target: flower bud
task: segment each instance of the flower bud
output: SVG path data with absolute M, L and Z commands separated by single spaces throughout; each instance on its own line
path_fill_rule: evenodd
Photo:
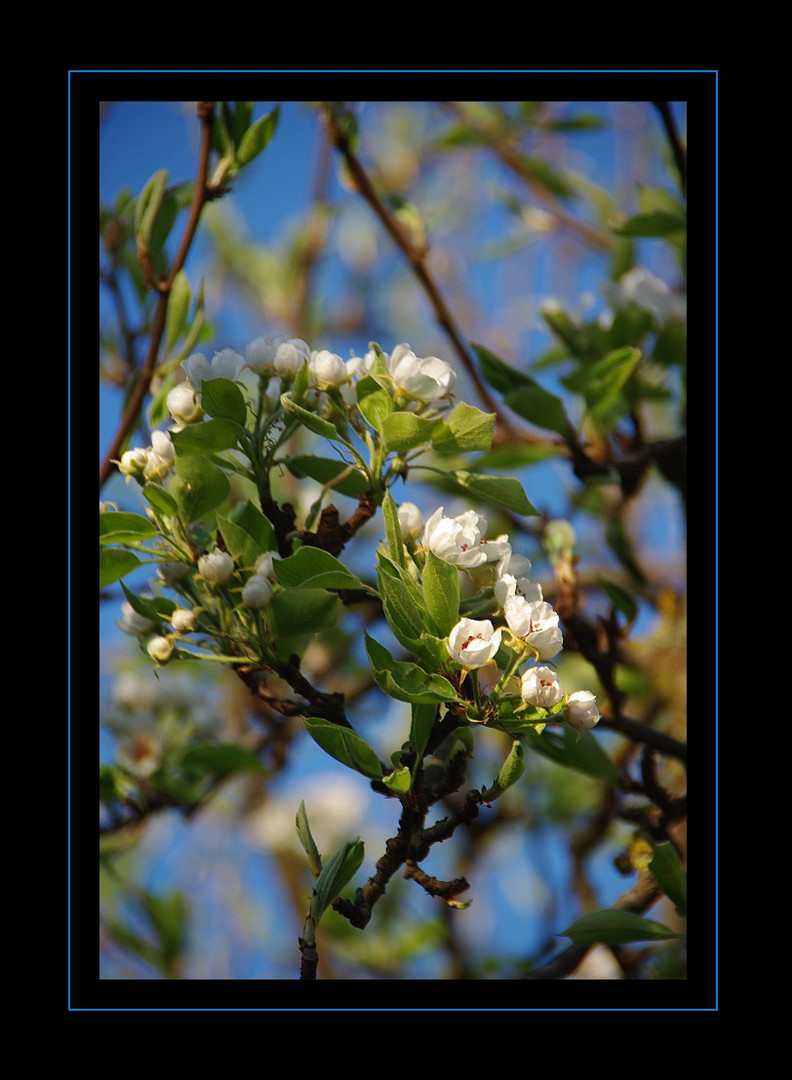
M 273 596 L 273 588 L 266 576 L 259 574 L 254 574 L 248 580 L 243 588 L 242 597 L 244 605 L 255 610 L 263 609 L 269 604 Z
M 263 576 L 271 581 L 275 581 L 276 577 L 273 565 L 274 560 L 280 560 L 281 557 L 279 553 L 272 551 L 268 551 L 261 554 L 256 560 L 254 567 L 254 571 L 255 575 Z
M 589 729 L 596 725 L 601 715 L 598 709 L 595 695 L 588 691 L 583 690 L 571 693 L 567 700 L 567 720 L 572 726 L 581 731 Z
M 195 388 L 189 383 L 184 382 L 175 387 L 167 394 L 166 405 L 173 419 L 182 424 L 192 424 L 203 417 L 203 410 Z
M 146 648 L 150 657 L 158 663 L 166 663 L 170 658 L 174 649 L 173 641 L 168 637 L 161 635 L 156 635 L 147 642 Z
M 295 338 L 280 344 L 275 351 L 274 362 L 275 371 L 283 378 L 292 379 L 296 376 L 304 361 L 310 357 L 310 347 L 301 339 Z
M 195 630 L 197 623 L 197 618 L 195 612 L 190 609 L 176 608 L 171 616 L 170 621 L 175 631 L 179 633 L 190 633 Z
M 228 553 L 215 547 L 209 552 L 201 556 L 198 561 L 198 570 L 202 577 L 210 584 L 224 584 L 229 580 L 234 571 L 234 561 Z
M 130 478 L 140 479 L 143 477 L 147 462 L 148 455 L 145 449 L 141 448 L 134 448 L 123 453 L 119 463 L 119 471 L 127 477 L 127 483 Z
M 424 521 L 422 513 L 418 506 L 411 502 L 404 502 L 398 508 L 398 519 L 403 542 L 408 543 L 418 540 L 422 535 L 424 528 Z
M 312 382 L 320 390 L 339 386 L 347 380 L 348 376 L 347 368 L 342 358 L 326 349 L 312 352 L 309 362 L 309 370 Z
M 261 336 L 256 338 L 247 345 L 245 351 L 246 364 L 253 372 L 260 375 L 270 373 L 273 369 L 275 352 L 279 344 L 283 343 L 285 339 L 281 336 L 271 339 Z

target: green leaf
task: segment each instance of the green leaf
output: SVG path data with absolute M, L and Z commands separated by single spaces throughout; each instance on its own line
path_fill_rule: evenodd
M 292 589 L 367 589 L 364 583 L 347 569 L 342 563 L 329 553 L 319 548 L 304 546 L 291 556 L 275 562 L 273 568 L 280 583 Z
M 399 566 L 379 553 L 378 577 L 379 591 L 383 601 L 383 609 L 389 624 L 399 640 L 407 648 L 413 647 L 413 642 L 420 640 L 421 634 L 432 626 L 422 593 L 416 583 Z
M 314 433 L 331 440 L 339 440 L 340 436 L 334 425 L 328 421 L 305 409 L 294 401 L 287 392 L 280 397 L 281 405 L 285 411 L 298 420 L 307 428 Z
M 397 700 L 418 704 L 445 703 L 459 700 L 458 695 L 449 681 L 441 675 L 427 672 L 417 664 L 408 661 L 396 662 L 386 648 L 372 638 L 365 632 L 366 649 L 375 682 L 386 693 Z
M 131 552 L 115 548 L 101 547 L 100 552 L 100 561 L 99 588 L 103 589 L 124 577 L 141 565 L 141 561 Z
M 149 519 L 140 515 L 128 512 L 112 511 L 101 512 L 99 518 L 99 530 L 100 544 L 119 544 L 139 542 L 157 535 L 157 530 Z
M 654 876 L 665 893 L 675 906 L 677 913 L 681 916 L 686 916 L 687 898 L 687 887 L 686 874 L 677 850 L 671 842 L 666 841 L 656 845 L 654 854 L 649 866 L 649 870 Z
M 409 740 L 417 756 L 417 764 L 421 761 L 437 717 L 437 707 L 436 703 L 428 704 L 411 703 L 411 723 Z
M 196 521 L 223 503 L 230 493 L 230 482 L 225 473 L 202 457 L 189 456 L 176 459 L 176 476 L 172 479 L 170 492 L 176 501 L 182 521 L 188 523 Z
M 535 515 L 539 513 L 529 501 L 520 482 L 512 477 L 486 475 L 460 470 L 456 470 L 451 474 L 458 485 L 464 490 L 490 503 L 524 516 Z
M 582 738 L 578 738 L 578 733 L 565 724 L 562 734 L 547 729 L 539 735 L 527 727 L 524 733 L 527 745 L 549 759 L 565 767 L 570 768 L 615 787 L 620 784 L 620 774 L 596 739 L 588 731 Z
M 525 770 L 524 749 L 519 740 L 515 740 L 492 786 L 481 792 L 487 802 L 491 802 L 498 798 L 510 787 L 519 780 Z
M 188 278 L 184 270 L 179 270 L 173 282 L 169 295 L 166 322 L 166 355 L 170 355 L 184 330 L 186 323 L 191 301 L 191 291 Z
M 616 609 L 622 612 L 631 624 L 637 615 L 637 603 L 634 596 L 620 585 L 606 579 L 598 574 L 598 583 Z
M 386 491 L 382 504 L 383 514 L 386 532 L 386 536 L 391 558 L 399 567 L 404 568 L 405 564 L 405 555 L 398 514 L 398 509 L 390 491 Z
M 315 925 L 319 922 L 324 912 L 333 900 L 354 876 L 363 861 L 365 851 L 363 842 L 359 838 L 342 845 L 326 863 L 316 883 L 310 909 L 310 913 Z
M 402 454 L 410 450 L 429 444 L 432 438 L 432 433 L 441 421 L 434 419 L 425 418 L 409 412 L 395 412 L 385 418 L 382 425 L 383 443 L 387 451 Z
M 233 381 L 223 378 L 214 378 L 205 381 L 202 386 L 201 403 L 206 413 L 213 418 L 229 420 L 243 428 L 247 422 L 247 406 L 241 390 Z
M 271 140 L 277 127 L 280 113 L 279 105 L 274 110 L 259 119 L 245 131 L 240 140 L 236 154 L 237 163 L 241 168 L 248 164 L 265 149 Z
M 239 528 L 252 537 L 258 548 L 257 554 L 277 550 L 278 545 L 274 529 L 270 522 L 253 502 L 246 500 L 236 504 L 227 517 Z
M 406 767 L 398 767 L 382 778 L 382 783 L 388 788 L 398 794 L 404 794 L 410 790 L 411 782 L 411 775 L 410 770 Z
M 463 402 L 459 402 L 432 433 L 432 445 L 434 450 L 441 454 L 452 454 L 488 451 L 491 446 L 495 420 L 495 414 L 486 413 Z
M 298 479 L 308 477 L 323 485 L 331 484 L 333 491 L 355 498 L 363 497 L 368 489 L 368 479 L 357 467 L 349 472 L 349 465 L 345 462 L 312 455 L 301 455 L 284 459 L 280 462 L 287 467 L 290 473 Z M 346 473 L 336 484 L 332 482 Z
M 310 869 L 317 879 L 322 872 L 322 860 L 310 829 L 305 803 L 301 801 L 296 817 L 296 827 L 299 839 L 308 859 Z
M 372 428 L 381 433 L 386 419 L 393 413 L 395 408 L 391 391 L 382 387 L 377 379 L 369 375 L 359 380 L 357 384 L 357 396 L 359 409 Z
M 229 774 L 241 771 L 263 772 L 264 768 L 258 757 L 242 747 L 233 744 L 215 743 L 196 746 L 188 749 L 181 759 L 182 766 L 191 779 L 198 779 L 208 774 Z
M 177 457 L 202 454 L 209 454 L 233 448 L 237 445 L 241 427 L 235 422 L 225 419 L 212 419 L 201 423 L 191 424 L 180 431 L 172 433 L 172 439 L 176 448 Z M 204 387 L 209 387 L 214 380 L 204 383 Z
M 160 485 L 152 482 L 148 482 L 142 487 L 142 492 L 150 504 L 152 508 L 165 516 L 175 516 L 178 512 L 178 508 L 175 500 L 169 492 Z
M 612 945 L 643 941 L 652 941 L 674 939 L 684 939 L 684 934 L 676 932 L 658 922 L 650 920 L 631 912 L 608 909 L 604 909 L 582 916 L 560 934 L 570 937 L 574 945 L 587 946 L 599 944 Z
M 317 744 L 328 754 L 336 760 L 350 768 L 372 779 L 380 779 L 383 774 L 382 766 L 374 750 L 352 730 L 321 718 L 309 717 L 303 721 L 308 732 Z
M 174 602 L 168 598 L 160 596 L 150 597 L 140 597 L 132 593 L 122 582 L 122 588 L 127 600 L 135 611 L 139 614 L 153 620 L 163 619 L 168 620 L 175 607 Z
M 615 231 L 620 236 L 659 238 L 686 231 L 686 221 L 684 216 L 663 211 L 656 211 L 649 213 L 637 215 L 622 223 Z
M 139 249 L 148 250 L 153 227 L 165 197 L 169 173 L 165 168 L 154 173 L 144 186 L 137 201 L 135 209 L 135 228 L 137 241 Z
M 253 567 L 257 558 L 264 550 L 257 539 L 230 517 L 218 514 L 216 518 L 216 523 L 228 551 L 238 566 L 248 569 Z
M 507 406 L 520 416 L 541 429 L 553 431 L 568 440 L 572 437 L 573 429 L 565 411 L 563 403 L 559 398 L 537 385 L 533 385 L 514 390 L 505 395 L 504 400 Z
M 439 637 L 446 638 L 459 619 L 460 591 L 459 573 L 456 567 L 449 564 L 435 556 L 433 552 L 427 550 L 425 567 L 422 576 L 423 590 L 427 610 L 434 624 Z
M 279 653 L 285 660 L 292 651 L 299 652 L 301 644 L 307 643 L 316 633 L 335 627 L 340 603 L 338 597 L 322 589 L 299 589 L 276 592 L 267 608 L 267 619 Z
M 535 381 L 528 375 L 513 368 L 481 345 L 473 344 L 472 346 L 478 357 L 482 375 L 493 388 L 504 395 L 527 386 L 536 386 Z

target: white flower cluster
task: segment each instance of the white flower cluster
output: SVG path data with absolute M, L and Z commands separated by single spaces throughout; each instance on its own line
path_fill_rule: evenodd
M 150 447 L 144 448 L 135 448 L 124 452 L 118 464 L 119 470 L 126 478 L 128 483 L 130 479 L 159 482 L 165 479 L 171 471 L 175 462 L 175 448 L 168 434 L 162 431 L 156 430 L 152 432 Z
M 595 696 L 586 690 L 564 695 L 555 670 L 538 661 L 551 661 L 564 648 L 558 613 L 544 598 L 540 584 L 530 579 L 532 565 L 529 559 L 513 552 L 507 535 L 490 540 L 486 539 L 487 519 L 472 510 L 450 518 L 441 506 L 424 522 L 420 508 L 407 501 L 398 508 L 398 516 L 402 538 L 407 546 L 430 551 L 445 562 L 464 570 L 494 564 L 493 595 L 507 627 L 496 628 L 490 619 L 461 618 L 450 632 L 446 645 L 450 657 L 461 667 L 468 670 L 480 669 L 494 660 L 506 631 L 521 655 L 534 662 L 520 677 L 521 695 L 525 704 L 550 710 L 565 700 L 567 721 L 581 731 L 593 727 L 600 718 Z

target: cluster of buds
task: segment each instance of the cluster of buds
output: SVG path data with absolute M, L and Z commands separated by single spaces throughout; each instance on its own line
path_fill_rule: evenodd
M 118 465 L 120 472 L 126 477 L 128 483 L 131 478 L 142 482 L 160 482 L 168 476 L 174 467 L 175 459 L 175 448 L 168 434 L 159 430 L 152 431 L 151 446 L 144 448 L 133 448 L 123 453 Z

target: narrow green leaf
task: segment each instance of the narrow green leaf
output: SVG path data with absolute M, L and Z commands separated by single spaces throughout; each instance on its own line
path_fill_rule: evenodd
M 674 931 L 660 923 L 630 912 L 613 909 L 604 909 L 582 916 L 560 934 L 571 938 L 574 945 L 587 946 L 599 944 L 612 945 L 643 941 L 651 941 L 675 939 L 684 939 L 684 935 Z
M 252 537 L 258 546 L 258 554 L 277 550 L 277 540 L 274 529 L 271 523 L 255 504 L 248 500 L 245 500 L 236 504 L 230 512 L 228 516 L 233 523 Z
M 184 270 L 180 270 L 175 277 L 169 293 L 166 323 L 166 355 L 170 355 L 184 330 L 187 321 L 191 300 L 191 291 L 188 278 Z
M 303 718 L 306 729 L 317 744 L 328 754 L 336 760 L 350 768 L 372 779 L 381 779 L 383 772 L 381 764 L 374 750 L 350 728 L 343 727 L 320 718 Z
M 653 857 L 649 865 L 649 869 L 656 879 L 665 893 L 675 906 L 677 913 L 681 916 L 686 915 L 687 901 L 687 885 L 686 874 L 677 850 L 671 842 L 666 841 L 656 845 Z
M 637 615 L 637 603 L 635 597 L 620 585 L 606 579 L 598 574 L 598 583 L 616 609 L 622 612 L 631 624 Z
M 246 130 L 240 141 L 236 154 L 236 161 L 240 167 L 247 165 L 264 150 L 271 140 L 276 130 L 279 118 L 279 105 L 274 110 L 262 117 Z
M 253 567 L 256 560 L 263 550 L 257 539 L 230 517 L 218 514 L 216 518 L 217 527 L 221 534 L 227 550 L 239 567 L 249 569 Z
M 387 418 L 393 413 L 395 408 L 391 391 L 383 388 L 378 380 L 369 375 L 357 382 L 357 391 L 358 407 L 365 418 L 374 430 L 381 433 Z
M 169 174 L 165 168 L 154 173 L 144 186 L 137 201 L 135 211 L 135 228 L 139 249 L 148 250 L 153 227 L 165 196 Z
M 428 550 L 422 578 L 424 597 L 429 614 L 433 621 L 439 637 L 446 638 L 459 619 L 460 591 L 459 573 L 456 567 L 441 560 Z
M 387 540 L 391 558 L 398 566 L 405 568 L 405 555 L 398 514 L 398 510 L 390 492 L 387 491 L 383 500 L 382 505 Z
M 301 801 L 296 817 L 296 828 L 300 842 L 306 854 L 311 871 L 317 879 L 322 872 L 322 860 L 310 829 L 305 803 Z
M 352 879 L 362 863 L 365 851 L 363 842 L 358 838 L 353 841 L 348 841 L 340 847 L 326 863 L 316 883 L 311 906 L 311 915 L 316 926 L 324 913 L 333 900 Z
M 504 395 L 524 387 L 536 385 L 535 380 L 526 374 L 513 368 L 481 345 L 473 344 L 472 346 L 478 357 L 482 375 L 493 388 Z
M 684 216 L 663 211 L 657 211 L 649 213 L 637 215 L 622 223 L 615 231 L 619 236 L 644 237 L 656 238 L 669 236 L 686 230 L 686 222 Z
M 581 739 L 573 729 L 565 724 L 563 734 L 547 729 L 538 735 L 529 728 L 524 732 L 526 745 L 558 764 L 593 777 L 609 785 L 616 787 L 620 782 L 620 774 L 596 739 L 588 731 Z
M 287 413 L 293 416 L 312 432 L 330 440 L 337 440 L 341 437 L 332 423 L 305 409 L 294 401 L 289 394 L 285 393 L 280 397 L 281 405 Z
M 487 802 L 491 802 L 498 798 L 510 787 L 519 780 L 525 770 L 524 749 L 519 740 L 515 740 L 492 786 L 481 792 Z
M 521 387 L 506 394 L 504 401 L 514 412 L 539 428 L 552 431 L 567 439 L 571 437 L 573 429 L 565 411 L 563 403 L 559 398 L 537 385 Z
M 147 482 L 143 487 L 142 492 L 150 504 L 153 509 L 166 516 L 175 516 L 178 511 L 176 502 L 172 495 L 162 486 L 152 482 Z
M 421 761 L 434 725 L 437 718 L 437 703 L 425 704 L 413 703 L 411 709 L 411 723 L 409 740 L 417 756 L 417 763 Z

